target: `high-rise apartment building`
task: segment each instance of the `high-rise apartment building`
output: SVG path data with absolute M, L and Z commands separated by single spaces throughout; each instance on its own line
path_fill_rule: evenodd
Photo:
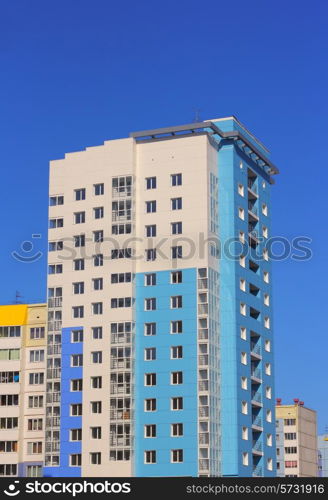
M 277 463 L 277 477 L 317 477 L 317 418 L 316 411 L 305 407 L 303 402 L 296 398 L 293 405 L 282 405 L 281 401 L 278 397 L 276 409 L 276 429 Z
M 46 385 L 46 304 L 18 304 L 16 305 L 0 306 L 0 471 L 0 476 L 25 476 L 32 477 L 41 476 L 44 457 L 44 442 Z
M 317 443 L 318 453 L 318 476 L 321 477 L 328 477 L 328 433 L 324 434 L 318 435 Z
M 49 320 L 48 324 L 47 411 L 45 476 L 275 476 L 275 445 L 271 273 L 267 242 L 270 235 L 270 191 L 277 168 L 270 162 L 268 150 L 234 117 L 180 126 L 134 133 L 128 138 L 107 141 L 102 145 L 66 155 L 64 159 L 51 162 L 50 183 L 48 279 Z

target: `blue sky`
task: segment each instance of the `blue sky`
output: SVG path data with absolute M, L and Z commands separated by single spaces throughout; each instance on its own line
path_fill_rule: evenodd
M 9 255 L 34 233 L 40 233 L 43 238 L 33 240 L 36 251 L 46 251 L 48 161 L 63 157 L 64 153 L 99 144 L 107 139 L 127 136 L 130 131 L 192 122 L 197 108 L 204 119 L 234 114 L 270 148 L 273 160 L 281 169 L 273 190 L 273 234 L 290 238 L 303 234 L 312 238 L 313 258 L 307 262 L 285 261 L 274 266 L 274 306 L 277 395 L 287 402 L 298 396 L 319 412 L 319 431 L 328 423 L 326 385 L 328 338 L 326 315 L 327 307 L 327 163 L 325 143 L 328 77 L 326 58 L 327 48 L 326 22 L 328 7 L 326 2 L 245 0 L 205 2 L 190 0 L 158 2 L 145 0 L 141 2 L 100 0 L 14 1 L 4 0 L 1 4 L 0 27 L 0 136 L 2 181 L 0 185 L 1 221 L 2 229 L 0 303 L 13 301 L 16 289 L 20 291 L 25 301 L 45 299 L 46 261 L 44 257 L 34 264 L 21 264 Z

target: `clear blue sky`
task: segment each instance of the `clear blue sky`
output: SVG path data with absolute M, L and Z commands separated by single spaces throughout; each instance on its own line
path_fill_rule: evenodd
M 297 396 L 319 412 L 319 430 L 328 424 L 327 375 L 328 354 L 327 303 L 327 157 L 325 144 L 327 131 L 327 25 L 328 6 L 325 1 L 283 0 L 244 0 L 203 2 L 191 0 L 142 1 L 80 0 L 2 0 L 0 16 L 0 114 L 1 178 L 0 191 L 2 240 L 0 266 L 0 303 L 13 301 L 17 288 L 27 300 L 45 300 L 46 258 L 29 265 L 15 262 L 9 254 L 35 233 L 42 233 L 41 241 L 34 240 L 36 250 L 46 251 L 48 160 L 64 157 L 64 153 L 100 144 L 107 139 L 127 136 L 130 131 L 193 122 L 195 108 L 200 108 L 202 120 L 234 114 L 270 147 L 273 161 L 282 169 L 273 190 L 273 233 L 290 238 L 301 234 L 313 237 L 313 259 L 305 263 L 289 261 L 274 266 L 275 337 L 277 394 L 286 402 Z

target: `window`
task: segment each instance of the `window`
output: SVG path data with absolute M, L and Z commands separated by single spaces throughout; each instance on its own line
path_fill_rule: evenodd
M 144 306 L 146 311 L 156 310 L 156 298 L 146 298 L 144 302 Z
M 28 399 L 28 408 L 43 408 L 43 396 L 29 396 Z M 18 395 L 17 398 L 17 403 L 16 403 L 18 406 Z
M 241 363 L 245 365 L 247 365 L 247 354 L 246 352 L 242 352 L 241 355 Z
M 101 439 L 102 437 L 102 431 L 101 427 L 90 427 L 91 435 L 91 439 Z
M 0 338 L 15 337 L 20 337 L 21 333 L 21 331 L 20 326 L 4 326 L 0 327 Z
M 71 343 L 78 343 L 83 342 L 83 330 L 72 330 L 71 333 Z
M 27 454 L 31 455 L 32 454 L 41 454 L 42 452 L 42 442 L 28 442 L 27 445 Z
M 174 437 L 179 437 L 183 436 L 183 423 L 174 423 L 172 424 L 171 425 L 171 436 Z
M 171 272 L 171 284 L 177 284 L 182 283 L 182 271 L 175 271 Z
M 71 367 L 79 367 L 83 366 L 83 354 L 72 354 L 71 357 Z
M 247 331 L 245 327 L 240 327 L 240 335 L 241 339 L 246 340 L 247 338 Z
M 131 196 L 132 188 L 132 177 L 130 176 L 123 177 L 116 177 L 112 179 L 112 195 L 115 199 L 115 197 L 126 196 Z
M 244 255 L 243 257 L 242 254 L 239 258 L 239 262 L 240 266 L 245 268 L 246 264 L 246 260 Z
M 55 241 L 49 242 L 48 246 L 48 250 L 49 252 L 62 250 L 63 248 L 63 241 L 62 241 L 58 240 L 60 241 Z
M 269 272 L 265 271 L 263 273 L 263 278 L 264 282 L 269 283 Z
M 156 200 L 151 200 L 153 201 L 147 201 L 146 204 L 146 213 L 155 213 L 156 211 Z
M 156 425 L 152 424 L 148 425 L 145 425 L 144 428 L 144 437 L 147 438 L 155 438 L 156 436 Z
M 78 429 L 70 429 L 70 441 L 81 441 L 82 439 L 82 429 L 80 428 Z
M 104 217 L 104 207 L 97 207 L 93 209 L 94 219 L 99 219 Z
M 266 437 L 266 445 L 270 447 L 272 446 L 272 434 L 267 434 Z
M 32 419 L 28 419 L 27 426 L 27 430 L 30 431 L 38 431 L 43 430 L 43 419 L 41 418 L 34 418 Z M 16 428 L 18 425 L 18 420 L 17 423 Z
M 145 376 L 145 386 L 155 386 L 156 384 L 156 373 L 146 373 Z
M 74 240 L 74 247 L 84 247 L 85 245 L 85 235 L 83 234 L 81 235 L 77 235 L 73 236 Z
M 73 268 L 75 271 L 84 270 L 84 259 L 75 259 L 73 262 Z
M 242 462 L 244 466 L 248 466 L 249 463 L 248 454 L 247 452 L 243 452 L 242 455 Z
M 49 206 L 54 206 L 63 205 L 64 203 L 64 196 L 60 195 L 56 195 L 58 196 L 50 196 L 49 201 Z
M 101 302 L 91 303 L 92 310 L 92 314 L 95 315 L 99 315 L 103 314 L 103 303 Z
M 241 388 L 245 390 L 247 390 L 248 384 L 247 377 L 243 376 L 241 378 Z
M 267 410 L 266 413 L 266 421 L 268 422 L 272 422 L 272 412 L 271 410 Z
M 122 298 L 115 298 L 111 299 L 111 308 L 116 308 L 131 307 L 131 297 L 124 297 Z
M 245 213 L 244 209 L 239 207 L 238 210 L 238 215 L 240 219 L 244 220 L 245 218 Z
M 287 426 L 292 426 L 296 425 L 296 419 L 284 419 L 284 425 Z
M 42 466 L 40 465 L 28 465 L 26 469 L 26 477 L 42 477 Z
M 269 294 L 264 294 L 264 305 L 269 306 L 270 304 L 270 298 Z
M 92 334 L 92 338 L 95 339 L 101 339 L 103 338 L 102 331 L 102 327 L 93 327 L 91 328 Z
M 64 225 L 64 219 L 62 218 L 52 218 L 50 219 L 49 220 L 49 228 L 62 228 Z
M 75 318 L 83 318 L 84 316 L 84 307 L 82 306 L 76 306 L 72 307 L 72 317 Z
M 171 462 L 174 463 L 179 463 L 183 462 L 183 450 L 181 449 L 175 449 L 171 450 Z
M 16 417 L 2 417 L 4 418 L 0 418 L 0 430 L 14 429 L 18 428 L 18 418 Z M 42 430 L 42 426 L 41 425 L 41 429 L 38 430 Z M 42 423 L 42 418 L 41 421 Z
M 171 186 L 177 186 L 182 185 L 182 174 L 180 173 L 176 174 L 172 174 L 171 177 Z
M 99 414 L 102 413 L 102 402 L 100 401 L 90 402 L 91 406 L 91 413 L 95 414 Z
M 29 361 L 32 363 L 33 362 L 43 362 L 44 360 L 44 350 L 34 350 L 30 351 Z
M 94 195 L 96 196 L 103 195 L 104 193 L 104 184 L 102 183 L 97 183 L 99 184 L 94 184 Z
M 130 234 L 132 231 L 132 225 L 130 224 L 114 224 L 116 225 L 112 225 L 112 234 L 118 235 L 119 234 Z M 131 218 L 127 219 L 130 220 L 130 219 Z
M 264 238 L 268 238 L 268 228 L 266 226 L 262 226 L 262 234 Z
M 90 464 L 95 465 L 100 465 L 101 463 L 101 453 L 99 452 L 91 452 L 90 455 Z
M 145 255 L 146 261 L 155 261 L 156 259 L 156 249 L 148 249 L 146 250 L 145 251 Z
M 178 234 L 182 234 L 182 222 L 174 222 L 172 223 L 171 224 L 171 234 L 173 235 Z
M 93 231 L 93 242 L 99 243 L 104 241 L 104 231 L 102 230 L 96 230 L 98 231 Z
M 155 189 L 157 186 L 157 184 L 156 177 L 149 177 L 147 178 L 146 179 L 146 188 L 147 190 L 151 189 Z
M 145 227 L 146 237 L 156 237 L 157 232 L 156 227 L 156 225 L 146 225 Z
M 0 361 L 9 360 L 19 360 L 20 358 L 20 349 L 0 349 Z
M 103 278 L 95 278 L 93 279 L 92 280 L 93 290 L 95 291 L 102 290 L 103 288 Z
M 145 453 L 144 458 L 145 456 L 145 464 L 152 464 L 156 463 L 156 451 L 154 450 L 146 450 Z
M 62 264 L 50 264 L 48 267 L 48 274 L 61 274 L 63 270 L 63 268 Z
M 296 461 L 285 461 L 285 468 L 297 468 L 297 466 L 298 462 Z
M 239 240 L 243 245 L 245 242 L 245 235 L 244 231 L 239 231 Z
M 244 426 L 242 428 L 242 439 L 244 440 L 248 440 L 248 428 Z
M 145 286 L 155 286 L 156 284 L 156 273 L 153 273 L 149 274 L 145 274 Z
M 173 309 L 182 308 L 182 297 L 181 295 L 179 296 L 172 296 L 171 299 L 171 308 Z
M 132 273 L 128 272 L 129 273 L 117 273 L 111 274 L 111 282 L 112 284 L 125 283 L 130 283 L 132 280 Z
M 240 290 L 244 291 L 245 293 L 246 291 L 246 280 L 244 279 L 240 279 Z
M 269 317 L 265 317 L 264 320 L 264 327 L 268 329 L 270 329 L 270 319 Z
M 79 378 L 75 378 L 71 380 L 71 392 L 81 392 L 83 388 L 83 379 Z
M 183 410 L 183 398 L 181 397 L 172 397 L 171 400 L 171 409 L 175 411 L 179 410 Z
M 73 283 L 73 294 L 84 294 L 84 282 L 75 282 L 77 283 Z
M 265 374 L 269 376 L 271 375 L 271 364 L 269 363 L 265 363 Z
M 242 401 L 241 404 L 241 412 L 246 415 L 247 413 L 248 415 L 248 403 L 246 401 Z
M 102 363 L 102 351 L 94 351 L 92 352 L 91 353 L 91 362 L 95 364 L 99 364 Z
M 36 340 L 37 339 L 44 339 L 45 335 L 45 328 L 43 327 L 33 327 L 35 328 L 30 328 L 30 339 Z
M 262 214 L 266 216 L 268 215 L 268 208 L 266 204 L 264 202 L 262 205 Z
M 116 259 L 131 258 L 132 254 L 132 248 L 125 248 L 123 249 L 112 249 L 111 252 L 111 257 L 112 259 Z
M 156 335 L 156 323 L 145 323 L 144 326 L 144 335 L 147 336 L 152 336 Z
M 284 436 L 285 440 L 296 440 L 297 438 L 296 433 L 285 433 Z
M 20 372 L 18 371 L 4 371 L 0 372 L 0 384 L 14 383 L 18 383 L 20 380 Z
M 171 359 L 182 359 L 183 357 L 183 347 L 181 346 L 171 346 Z
M 183 373 L 182 371 L 179 371 L 175 372 L 171 372 L 171 384 L 174 385 L 182 384 L 183 382 Z
M 85 223 L 85 212 L 78 212 L 74 213 L 74 223 L 77 224 Z
M 18 445 L 17 441 L 0 441 L 0 453 L 8 453 L 17 452 L 18 450 Z
M 74 190 L 75 196 L 75 201 L 78 201 L 85 200 L 86 196 L 86 192 L 85 188 L 82 188 Z
M 96 389 L 101 389 L 102 387 L 102 377 L 100 376 L 95 376 L 91 377 L 91 388 Z
M 80 454 L 71 454 L 70 457 L 70 466 L 73 467 L 80 467 L 82 464 L 82 455 Z
M 178 198 L 172 198 L 171 201 L 171 209 L 174 210 L 178 210 L 182 209 L 182 198 L 180 197 Z
M 182 247 L 180 244 L 179 246 L 175 246 L 171 247 L 171 258 L 174 259 L 179 259 L 183 258 L 183 252 Z
M 238 194 L 243 197 L 244 197 L 244 186 L 242 184 L 238 183 Z
M 149 412 L 156 411 L 156 399 L 152 399 L 154 398 L 150 399 L 145 399 L 144 404 L 144 411 Z
M 179 334 L 183 332 L 183 324 L 182 320 L 174 320 L 176 321 L 171 321 L 171 334 Z
M 0 467 L 0 476 L 16 476 L 17 474 L 17 464 L 1 464 Z
M 269 340 L 265 340 L 265 350 L 268 352 L 272 351 L 271 350 L 271 341 Z
M 246 316 L 247 308 L 246 304 L 244 303 L 240 303 L 240 314 L 243 314 L 241 315 Z
M 99 267 L 103 266 L 103 254 L 98 254 L 93 256 L 93 264 L 95 267 Z
M 149 361 L 156 360 L 156 348 L 152 348 L 154 347 L 150 348 L 145 348 L 144 353 L 144 357 L 145 361 Z
M 272 391 L 270 386 L 267 386 L 266 389 L 265 394 L 267 399 L 271 399 L 272 395 Z
M 112 221 L 114 222 L 121 221 L 119 222 L 130 221 L 132 217 L 131 205 L 132 206 L 131 200 L 120 200 L 122 201 L 118 201 L 112 202 Z
M 38 373 L 30 373 L 29 376 L 29 384 L 32 385 L 40 385 L 44 383 L 44 373 L 42 372 Z

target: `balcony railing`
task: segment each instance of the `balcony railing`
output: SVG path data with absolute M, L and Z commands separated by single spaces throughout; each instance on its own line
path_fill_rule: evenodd
M 258 403 L 262 403 L 262 396 L 260 392 L 254 391 L 252 393 L 252 400 L 258 402 Z
M 199 391 L 208 391 L 209 384 L 208 380 L 203 380 L 205 381 L 199 381 L 198 385 Z
M 57 320 L 55 321 L 49 321 L 48 324 L 48 331 L 61 331 L 62 325 L 62 321 Z
M 255 451 L 262 452 L 263 450 L 262 442 L 258 440 L 253 440 L 253 450 Z
M 54 345 L 48 345 L 47 351 L 48 355 L 57 355 L 61 354 L 61 344 L 56 344 Z
M 248 205 L 248 210 L 253 214 L 257 216 L 258 216 L 258 208 L 253 204 L 249 202 Z
M 251 342 L 251 352 L 255 353 L 256 354 L 261 355 L 261 348 L 260 344 L 258 344 Z
M 51 403 L 60 402 L 60 397 L 61 393 L 59 392 L 55 392 L 53 393 L 47 393 L 46 397 L 47 403 Z
M 204 471 L 210 470 L 209 469 L 209 460 L 207 459 L 199 459 L 199 470 Z
M 127 437 L 121 436 L 111 436 L 110 439 L 110 445 L 113 446 L 125 446 L 129 447 L 131 445 L 131 441 L 130 436 L 125 436 Z
M 111 368 L 114 369 L 130 369 L 131 367 L 131 361 L 129 358 L 123 359 L 117 359 L 113 358 L 115 359 L 111 359 Z
M 62 307 L 62 297 L 52 297 L 48 299 L 48 307 L 51 308 L 58 308 Z
M 209 408 L 207 407 L 199 407 L 199 417 L 208 417 L 209 415 Z
M 132 186 L 124 186 L 120 187 L 113 187 L 112 190 L 112 198 L 118 198 L 131 197 L 132 193 Z
M 60 442 L 58 441 L 54 441 L 52 442 L 46 443 L 45 448 L 46 452 L 50 453 L 57 452 L 60 450 Z
M 208 329 L 199 329 L 198 335 L 199 339 L 208 339 Z
M 131 416 L 131 414 L 129 410 L 110 410 L 110 419 L 113 420 L 130 420 Z
M 126 209 L 128 210 L 124 210 L 112 211 L 112 220 L 113 222 L 122 221 L 131 221 L 132 215 L 132 213 L 130 209 Z
M 258 427 L 262 427 L 262 418 L 259 416 L 253 416 L 252 419 L 252 423 L 253 425 Z
M 199 366 L 207 366 L 208 364 L 208 355 L 199 355 Z
M 254 182 L 255 181 L 253 181 L 249 179 L 248 182 L 248 187 L 253 193 L 257 194 L 258 191 L 257 186 Z
M 261 477 L 263 475 L 262 466 L 256 465 L 258 466 L 253 466 L 253 476 L 257 477 Z
M 112 383 L 110 386 L 110 393 L 113 394 L 130 394 L 131 388 L 130 384 L 122 384 Z
M 254 368 L 256 369 L 251 369 L 251 377 L 257 378 L 258 379 L 262 379 L 262 373 L 260 368 Z
M 207 315 L 208 313 L 208 304 L 198 304 L 198 314 L 201 315 Z
M 47 369 L 47 378 L 50 379 L 60 379 L 61 377 L 61 368 L 50 368 L 52 369 Z
M 249 235 L 257 239 L 259 238 L 259 236 L 258 231 L 253 229 L 249 228 Z
M 46 426 L 49 427 L 60 427 L 60 417 L 47 417 L 46 420 Z
M 200 433 L 199 436 L 199 444 L 200 444 L 204 445 L 209 444 L 209 433 Z

